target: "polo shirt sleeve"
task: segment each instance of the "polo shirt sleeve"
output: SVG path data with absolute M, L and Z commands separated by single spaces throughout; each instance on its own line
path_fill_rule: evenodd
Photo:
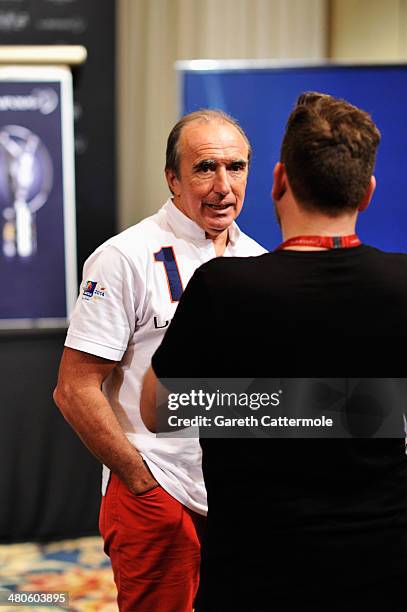
M 211 326 L 214 322 L 212 318 L 207 287 L 205 283 L 204 272 L 206 264 L 194 273 L 183 294 L 172 321 L 166 333 L 160 346 L 153 355 L 152 366 L 157 378 L 188 378 L 206 376 L 205 369 L 210 366 L 207 361 L 210 351 L 219 350 L 215 345 L 217 341 L 217 334 L 214 330 L 211 337 Z
M 71 320 L 66 340 L 65 346 L 111 360 L 120 361 L 135 330 L 136 320 L 136 311 L 137 279 L 131 264 L 127 259 L 116 247 L 109 245 L 97 251 L 86 261 L 79 296 Z

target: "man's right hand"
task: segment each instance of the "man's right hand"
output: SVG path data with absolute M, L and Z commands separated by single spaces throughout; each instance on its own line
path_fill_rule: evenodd
M 159 483 L 155 479 L 151 473 L 146 463 L 144 461 L 140 467 L 140 473 L 133 477 L 127 480 L 126 484 L 131 492 L 135 495 L 141 495 L 159 486 Z

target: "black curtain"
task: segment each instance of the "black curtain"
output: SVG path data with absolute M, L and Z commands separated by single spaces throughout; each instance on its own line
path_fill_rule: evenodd
M 53 540 L 97 533 L 97 521 L 100 498 L 101 467 L 84 446 L 65 421 L 54 404 L 52 398 L 65 334 L 61 332 L 33 332 L 30 336 L 25 333 L 3 333 L 0 339 L 0 369 L 2 380 L 0 391 L 0 488 L 1 494 L 0 515 L 0 542 L 31 540 Z

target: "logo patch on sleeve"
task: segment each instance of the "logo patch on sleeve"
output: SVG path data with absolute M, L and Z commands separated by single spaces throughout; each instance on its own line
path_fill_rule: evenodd
M 91 300 L 95 300 L 105 298 L 106 290 L 107 289 L 99 284 L 99 287 L 97 281 L 88 280 L 84 282 L 82 288 L 83 290 L 82 299 L 87 301 Z

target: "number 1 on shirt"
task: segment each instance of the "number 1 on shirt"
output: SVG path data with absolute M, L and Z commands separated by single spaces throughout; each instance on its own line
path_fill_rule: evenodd
M 171 300 L 173 302 L 179 301 L 183 291 L 182 283 L 178 268 L 174 251 L 172 246 L 167 247 L 162 247 L 160 251 L 153 254 L 156 262 L 163 262 L 167 279 Z

